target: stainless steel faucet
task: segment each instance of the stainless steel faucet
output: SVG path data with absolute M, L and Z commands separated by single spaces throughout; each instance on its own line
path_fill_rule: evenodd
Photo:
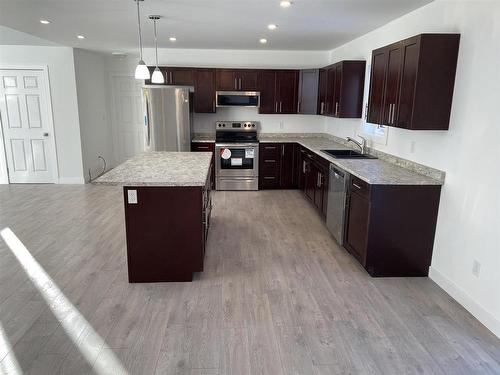
M 350 137 L 347 137 L 347 142 L 351 142 L 358 146 L 360 148 L 361 154 L 365 154 L 366 152 L 366 146 L 367 142 L 366 138 L 363 137 L 358 135 L 358 137 L 363 141 L 359 142 L 354 139 Z

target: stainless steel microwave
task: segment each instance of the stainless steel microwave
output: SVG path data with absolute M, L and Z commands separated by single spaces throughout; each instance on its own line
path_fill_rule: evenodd
M 260 92 L 254 91 L 216 91 L 216 107 L 254 107 L 258 108 L 260 105 Z

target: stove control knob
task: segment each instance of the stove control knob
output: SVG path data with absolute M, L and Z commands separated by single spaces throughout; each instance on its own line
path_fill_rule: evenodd
M 255 127 L 255 124 L 252 124 L 252 127 Z
M 223 127 L 225 127 L 225 124 L 222 124 Z

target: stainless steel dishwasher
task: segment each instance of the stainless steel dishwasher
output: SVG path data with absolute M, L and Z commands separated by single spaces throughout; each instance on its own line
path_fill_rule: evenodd
M 332 164 L 330 164 L 327 215 L 326 223 L 328 229 L 340 246 L 343 245 L 344 239 L 344 230 L 345 214 L 346 196 L 349 177 L 348 173 Z

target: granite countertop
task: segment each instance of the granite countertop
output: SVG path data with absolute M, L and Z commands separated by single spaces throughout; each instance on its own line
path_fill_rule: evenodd
M 94 184 L 124 186 L 204 186 L 207 180 L 212 156 L 212 152 L 146 152 L 138 155 L 126 161 L 93 181 Z
M 416 172 L 381 159 L 336 159 L 321 151 L 325 149 L 350 149 L 343 144 L 336 142 L 323 134 L 305 134 L 260 134 L 259 139 L 261 143 L 279 142 L 288 143 L 297 143 L 307 148 L 340 168 L 370 184 L 391 185 L 442 185 L 444 180 L 431 177 L 421 173 Z M 193 142 L 215 142 L 215 135 L 208 134 L 203 136 L 197 135 L 193 138 Z M 421 170 L 424 171 L 427 167 L 421 165 Z

